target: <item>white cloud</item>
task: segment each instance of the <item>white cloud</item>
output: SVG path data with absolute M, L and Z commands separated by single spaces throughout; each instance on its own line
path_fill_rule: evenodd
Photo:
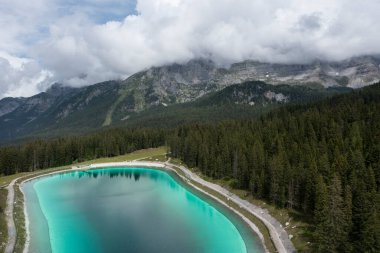
M 36 15 L 26 16 L 29 23 L 25 28 L 17 22 L 12 22 L 12 15 L 21 15 L 20 10 L 0 19 L 0 23 L 7 22 L 11 24 L 0 41 L 0 49 L 14 55 L 19 52 L 26 53 L 40 68 L 41 73 L 52 73 L 54 79 L 44 79 L 61 81 L 71 85 L 84 85 L 115 78 L 122 78 L 142 69 L 154 66 L 176 62 L 183 62 L 196 57 L 209 57 L 221 64 L 226 64 L 247 59 L 284 63 L 307 62 L 315 59 L 340 60 L 358 55 L 380 53 L 380 38 L 377 34 L 377 29 L 380 25 L 378 14 L 380 10 L 380 2 L 376 0 L 323 0 L 315 1 L 293 0 L 275 0 L 271 1 L 249 0 L 137 0 L 136 14 L 127 16 L 122 20 L 116 20 L 101 24 L 91 16 L 98 10 L 86 0 L 79 2 L 87 8 L 73 8 L 68 12 L 61 13 L 54 11 L 54 7 L 62 6 L 62 0 L 37 0 Z M 37 39 L 32 45 L 22 42 L 12 45 L 20 35 L 24 35 L 35 26 L 42 28 L 42 32 L 37 32 Z M 122 0 L 111 0 L 110 11 L 115 12 L 115 7 Z M 107 0 L 97 0 L 97 5 L 106 6 Z M 0 7 L 0 15 L 4 12 Z M 43 13 L 47 18 L 41 18 Z M 4 90 L 0 91 L 0 97 Z
M 0 52 L 0 94 L 3 94 L 3 97 L 12 96 L 30 96 L 31 94 L 35 94 L 42 90 L 46 89 L 53 79 L 52 78 L 52 74 L 46 70 L 42 70 L 40 66 L 34 61 L 30 59 L 22 58 L 17 58 L 9 55 L 3 52 Z

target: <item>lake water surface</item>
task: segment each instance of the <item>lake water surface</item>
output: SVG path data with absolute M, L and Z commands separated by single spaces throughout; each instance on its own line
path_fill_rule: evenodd
M 152 253 L 195 253 L 208 252 L 223 253 L 264 252 L 261 244 L 256 235 L 239 218 L 216 202 L 184 186 L 174 174 L 159 170 L 143 168 L 106 168 L 94 170 L 56 174 L 36 179 L 25 183 L 23 189 L 26 199 L 26 206 L 30 222 L 29 227 L 31 237 L 29 252 L 38 253 L 80 253 L 115 252 Z

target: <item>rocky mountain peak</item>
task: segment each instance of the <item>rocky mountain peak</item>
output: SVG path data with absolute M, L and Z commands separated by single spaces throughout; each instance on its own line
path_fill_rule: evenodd
M 13 111 L 19 107 L 25 100 L 25 98 L 17 98 L 7 97 L 0 100 L 0 117 Z
M 55 96 L 60 96 L 65 95 L 72 92 L 73 91 L 77 89 L 72 87 L 66 86 L 60 83 L 55 83 L 45 92 L 48 94 L 57 97 Z

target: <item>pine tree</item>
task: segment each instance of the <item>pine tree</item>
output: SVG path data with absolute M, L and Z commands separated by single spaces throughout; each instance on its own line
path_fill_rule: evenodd
M 339 252 L 344 252 L 348 253 L 352 252 L 352 244 L 350 239 L 350 235 L 352 231 L 352 193 L 350 185 L 346 185 L 344 192 L 344 217 L 345 223 L 344 227 L 343 242 L 340 248 L 339 247 Z
M 339 252 L 339 249 L 343 248 L 347 243 L 346 223 L 347 221 L 344 212 L 345 209 L 342 194 L 342 189 L 341 182 L 338 176 L 336 174 L 333 178 L 331 183 L 328 189 L 329 195 L 328 210 L 327 215 L 328 223 L 327 223 L 329 234 L 330 234 L 329 239 L 330 246 L 332 250 L 331 252 Z
M 322 176 L 318 176 L 316 181 L 315 190 L 315 206 L 314 217 L 316 228 L 314 234 L 315 243 L 317 252 L 331 252 L 331 246 L 328 244 L 329 240 L 328 221 L 327 217 L 328 209 L 328 192 L 327 187 Z

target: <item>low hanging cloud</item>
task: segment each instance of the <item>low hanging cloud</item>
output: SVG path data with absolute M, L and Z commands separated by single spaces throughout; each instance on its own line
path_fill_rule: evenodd
M 51 83 L 54 79 L 52 74 L 48 71 L 43 69 L 34 61 L 29 59 L 19 58 L 13 57 L 0 51 L 0 94 L 0 98 L 9 96 L 24 97 L 34 94 L 46 89 Z
M 330 61 L 341 60 L 354 56 L 380 53 L 380 37 L 376 33 L 380 23 L 378 16 L 380 9 L 380 2 L 376 0 L 321 0 L 317 1 L 291 0 L 275 0 L 271 1 L 249 0 L 138 0 L 135 13 L 131 14 L 120 20 L 111 20 L 105 23 L 99 23 L 80 10 L 52 19 L 47 27 L 47 34 L 28 47 L 28 57 L 39 67 L 45 82 L 54 80 L 74 86 L 80 86 L 111 79 L 124 78 L 136 72 L 150 67 L 177 62 L 182 63 L 194 58 L 209 58 L 222 65 L 249 59 L 277 63 L 307 63 L 317 59 Z M 38 89 L 46 85 L 33 85 Z M 21 44 L 18 48 L 23 48 L 26 44 Z

